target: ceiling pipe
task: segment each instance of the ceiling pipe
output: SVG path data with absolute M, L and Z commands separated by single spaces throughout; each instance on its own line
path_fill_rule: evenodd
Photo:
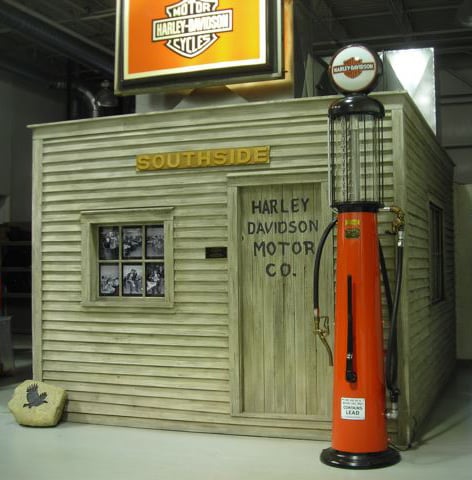
M 81 64 L 89 67 L 104 74 L 113 79 L 114 71 L 114 58 L 112 53 L 108 53 L 102 46 L 93 46 L 91 42 L 81 38 L 72 32 L 69 33 L 64 27 L 55 26 L 48 20 L 37 13 L 22 6 L 11 0 L 0 0 L 0 23 L 4 24 L 50 49 L 63 54 Z
M 99 108 L 94 95 L 88 89 L 81 85 L 73 85 L 73 86 L 78 92 L 82 94 L 90 108 L 92 118 L 96 118 L 99 117 Z
M 100 90 L 95 95 L 87 88 L 83 85 L 73 82 L 70 86 L 65 82 L 56 82 L 51 85 L 53 88 L 65 90 L 71 87 L 74 90 L 81 94 L 81 96 L 89 110 L 92 118 L 95 118 L 108 115 L 107 111 L 112 111 L 109 109 L 113 109 L 119 106 L 118 98 L 113 93 L 111 87 L 111 83 L 107 80 L 102 81 Z

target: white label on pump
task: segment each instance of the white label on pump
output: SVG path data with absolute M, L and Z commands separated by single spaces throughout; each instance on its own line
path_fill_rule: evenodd
M 347 420 L 365 420 L 365 398 L 351 398 L 341 397 L 341 418 Z

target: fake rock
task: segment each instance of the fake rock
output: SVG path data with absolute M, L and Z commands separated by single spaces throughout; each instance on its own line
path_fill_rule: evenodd
M 21 425 L 30 426 L 47 427 L 57 425 L 62 415 L 67 397 L 65 390 L 60 387 L 50 385 L 45 383 L 32 380 L 27 380 L 15 388 L 14 394 L 8 405 L 17 422 Z

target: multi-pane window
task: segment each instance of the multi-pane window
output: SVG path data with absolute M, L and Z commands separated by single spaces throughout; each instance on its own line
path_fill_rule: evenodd
M 98 239 L 98 267 L 97 272 L 99 276 L 98 287 L 100 296 L 165 297 L 165 276 L 164 253 L 165 244 L 163 224 L 154 224 L 152 225 L 126 225 L 98 226 L 97 231 Z
M 430 255 L 431 275 L 430 279 L 431 285 L 431 299 L 432 303 L 436 303 L 444 299 L 444 256 L 443 233 L 443 210 L 431 201 L 429 205 L 430 225 Z
M 109 308 L 113 309 L 138 308 L 169 308 L 173 306 L 174 293 L 173 288 L 173 207 L 125 209 L 87 211 L 81 212 L 82 240 L 82 307 L 87 308 Z

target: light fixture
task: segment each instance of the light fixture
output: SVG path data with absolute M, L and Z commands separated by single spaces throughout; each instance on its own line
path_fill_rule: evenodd
M 113 108 L 118 106 L 118 98 L 116 97 L 111 89 L 111 83 L 107 80 L 103 80 L 101 83 L 101 88 L 95 96 L 95 100 L 98 107 L 105 108 Z
M 459 24 L 466 27 L 472 27 L 472 0 L 463 0 L 462 4 L 458 8 L 456 18 Z

